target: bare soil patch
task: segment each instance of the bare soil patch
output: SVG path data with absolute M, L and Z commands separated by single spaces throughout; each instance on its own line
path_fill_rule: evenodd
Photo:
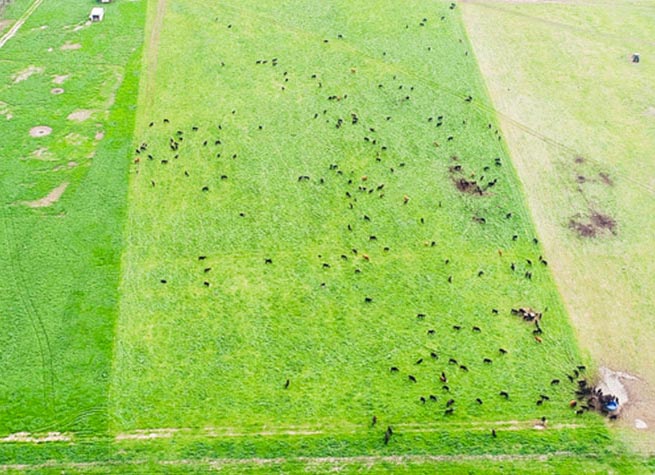
M 103 131 L 100 131 L 96 133 L 94 138 L 98 141 L 103 139 L 105 134 L 104 133 Z
M 479 196 L 482 196 L 486 194 L 484 190 L 472 176 L 467 177 L 462 165 L 457 164 L 449 167 L 449 174 L 454 185 L 461 193 Z M 451 157 L 451 160 L 456 162 L 459 159 L 456 157 Z
M 169 438 L 173 436 L 180 429 L 154 429 L 152 430 L 139 430 L 132 433 L 128 433 L 118 434 L 115 438 L 116 441 L 127 440 L 145 440 L 161 438 Z
M 650 106 L 646 109 L 645 114 L 645 115 L 653 117 L 655 117 L 655 108 L 654 106 Z
M 569 219 L 568 227 L 576 233 L 580 238 L 595 238 L 607 231 L 614 235 L 617 234 L 616 228 L 617 224 L 616 220 L 612 217 L 606 214 L 595 211 L 590 211 L 589 215 L 585 216 L 578 214 Z
M 81 48 L 82 46 L 81 44 L 77 43 L 64 43 L 66 44 L 62 45 L 60 49 L 63 50 L 76 50 Z
M 43 73 L 45 69 L 43 67 L 39 67 L 31 65 L 25 69 L 17 73 L 13 77 L 13 84 L 19 83 L 26 80 L 30 77 L 35 74 L 39 74 Z
M 26 202 L 22 203 L 29 207 L 34 208 L 48 207 L 57 202 L 61 197 L 70 183 L 65 182 L 60 185 L 54 189 L 46 196 L 38 200 Z
M 77 121 L 81 122 L 89 119 L 91 116 L 93 112 L 92 110 L 88 110 L 83 109 L 75 111 L 68 115 L 67 119 L 70 120 Z
M 0 33 L 6 29 L 12 22 L 12 20 L 7 19 L 5 20 L 0 20 Z
M 64 93 L 64 89 L 62 88 L 54 88 L 49 92 L 54 95 L 59 95 Z
M 49 135 L 52 133 L 52 128 L 48 126 L 37 126 L 30 129 L 30 136 L 35 137 L 41 137 Z
M 55 75 L 52 81 L 55 84 L 60 85 L 64 83 L 69 77 L 69 75 Z
M 59 432 L 52 432 L 42 435 L 33 435 L 28 432 L 20 432 L 12 434 L 0 439 L 0 442 L 15 443 L 15 442 L 32 443 L 55 442 L 68 442 L 72 440 L 70 436 L 65 435 Z
M 48 207 L 57 202 L 61 197 L 70 183 L 65 182 L 60 185 L 54 189 L 47 195 L 39 200 L 24 202 L 25 205 L 32 208 L 37 208 Z
M 614 185 L 614 181 L 612 179 L 608 174 L 604 172 L 600 172 L 599 175 L 599 177 L 603 183 L 609 186 L 613 186 Z

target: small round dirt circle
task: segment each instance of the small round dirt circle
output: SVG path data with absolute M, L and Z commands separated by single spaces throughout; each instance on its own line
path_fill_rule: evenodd
M 49 135 L 52 133 L 52 128 L 47 126 L 37 126 L 30 129 L 30 136 L 35 137 L 41 137 Z
M 52 88 L 50 92 L 55 95 L 59 95 L 65 92 L 63 88 Z

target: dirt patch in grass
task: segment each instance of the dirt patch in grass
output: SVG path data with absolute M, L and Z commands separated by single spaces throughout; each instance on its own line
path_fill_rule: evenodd
M 63 45 L 62 45 L 60 49 L 63 50 L 76 50 L 81 48 L 82 46 L 81 44 L 77 43 L 68 43 L 68 42 Z
M 479 196 L 485 195 L 484 191 L 477 181 L 473 179 L 473 175 L 467 178 L 462 165 L 457 164 L 449 167 L 449 174 L 454 185 L 461 193 Z M 456 162 L 459 159 L 456 157 L 452 157 L 451 160 Z
M 6 20 L 0 20 L 0 33 L 2 33 L 12 22 L 13 21 L 8 19 Z
M 31 65 L 13 76 L 13 84 L 19 83 L 26 80 L 30 77 L 35 74 L 39 74 L 43 73 L 45 69 L 43 67 L 39 67 Z
M 39 200 L 24 202 L 25 205 L 32 208 L 37 208 L 48 207 L 57 202 L 61 197 L 67 188 L 69 184 L 68 182 L 65 182 L 60 185 L 54 189 L 47 195 Z
M 609 215 L 595 211 L 590 211 L 589 216 L 585 216 L 578 214 L 570 218 L 568 226 L 572 230 L 581 238 L 595 238 L 606 232 L 616 235 L 617 233 L 616 229 L 617 223 L 615 219 Z
M 54 88 L 49 92 L 54 95 L 59 95 L 64 93 L 64 89 L 62 88 Z
M 98 131 L 95 135 L 94 139 L 98 141 L 103 139 L 105 134 L 104 133 L 103 131 Z
M 646 109 L 645 114 L 646 115 L 651 117 L 655 117 L 655 108 L 654 106 L 650 106 Z
M 30 136 L 35 137 L 41 137 L 49 135 L 52 133 L 52 128 L 48 126 L 37 126 L 30 129 Z
M 132 433 L 128 433 L 118 434 L 115 438 L 116 441 L 129 440 L 145 440 L 161 438 L 171 438 L 180 429 L 155 429 L 151 430 L 139 430 Z
M 604 172 L 600 172 L 599 175 L 599 177 L 603 183 L 609 186 L 613 186 L 614 185 L 614 181 L 612 179 L 608 174 Z
M 12 434 L 0 439 L 0 442 L 11 443 L 21 442 L 24 443 L 33 443 L 56 442 L 68 442 L 72 440 L 70 436 L 65 435 L 59 432 L 52 432 L 42 435 L 33 435 L 28 432 L 20 432 Z
M 64 83 L 69 77 L 69 75 L 55 75 L 52 81 L 55 84 L 60 85 Z
M 93 112 L 92 110 L 77 110 L 68 115 L 67 119 L 69 120 L 82 122 L 83 121 L 88 120 L 91 116 Z

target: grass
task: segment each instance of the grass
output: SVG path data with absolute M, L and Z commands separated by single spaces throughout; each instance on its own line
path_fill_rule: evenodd
M 648 112 L 655 102 L 655 95 L 647 85 L 654 72 L 652 62 L 630 63 L 630 54 L 636 51 L 647 57 L 653 57 L 652 35 L 654 12 L 650 3 L 622 1 L 604 5 L 524 5 L 492 4 L 465 5 L 466 21 L 496 106 L 503 115 L 509 143 L 536 220 L 555 271 L 555 275 L 576 327 L 582 345 L 601 364 L 637 375 L 645 382 L 632 383 L 631 388 L 638 400 L 625 419 L 641 418 L 653 424 L 652 411 L 655 368 L 651 358 L 644 358 L 643 350 L 655 344 L 650 327 L 650 309 L 653 305 L 655 267 L 644 257 L 653 245 L 653 184 L 647 177 L 653 174 L 652 154 L 655 149 L 655 122 Z M 591 208 L 612 216 L 617 222 L 616 234 L 603 233 L 594 239 L 581 239 L 568 228 L 569 219 L 579 213 L 586 215 Z M 575 157 L 583 157 L 582 163 L 575 163 Z M 601 173 L 609 177 L 610 183 L 602 179 Z
M 380 1 L 374 8 L 336 3 L 329 8 L 298 1 L 288 10 L 263 2 L 219 5 L 189 2 L 168 7 L 160 36 L 154 87 L 157 101 L 140 103 L 135 145 L 148 144 L 131 170 L 130 203 L 111 403 L 114 432 L 153 428 L 203 428 L 251 433 L 282 430 L 368 433 L 372 415 L 380 418 L 379 439 L 387 425 L 536 419 L 544 414 L 554 421 L 596 424 L 595 417 L 577 419 L 568 406 L 573 391 L 565 377 L 581 360 L 547 267 L 537 262 L 540 253 L 516 176 L 493 126 L 495 118 L 475 106 L 487 101 L 457 13 L 443 3 L 409 9 Z M 450 168 L 460 164 L 468 174 L 486 175 L 485 183 L 497 178 L 499 183 L 484 196 L 465 196 L 452 184 Z M 522 304 L 546 310 L 543 344 L 536 343 L 531 328 L 509 312 Z M 443 370 L 449 377 L 450 394 L 443 392 L 438 376 Z M 443 414 L 450 397 L 457 401 L 453 416 Z M 179 150 L 170 150 L 169 138 L 183 136 Z M 438 403 L 421 404 L 418 398 L 436 394 Z M 540 407 L 535 403 L 546 391 L 552 400 Z M 470 368 L 468 373 L 449 363 L 449 357 Z M 507 402 L 498 393 L 504 389 L 512 394 Z M 555 377 L 566 382 L 557 387 L 549 384 Z
M 113 16 L 104 24 L 74 32 L 68 26 L 86 18 L 86 5 L 75 4 L 55 5 L 45 2 L 23 26 L 22 30 L 2 49 L 0 97 L 11 120 L 2 117 L 3 139 L 0 143 L 2 186 L 0 192 L 2 207 L 1 293 L 2 323 L 0 369 L 0 431 L 4 434 L 22 431 L 68 430 L 96 432 L 106 430 L 106 407 L 117 300 L 116 291 L 122 242 L 121 235 L 125 209 L 127 163 L 115 159 L 126 155 L 132 131 L 134 112 L 129 109 L 138 79 L 136 69 L 141 37 L 139 25 L 145 9 L 135 4 L 111 6 Z M 50 208 L 30 209 L 20 203 L 40 198 L 65 181 L 71 183 L 60 201 Z M 92 120 L 77 124 L 65 118 L 76 109 L 95 109 Z M 63 95 L 51 95 L 53 75 L 69 74 Z M 54 129 L 51 136 L 35 139 L 27 133 L 35 125 L 48 125 Z M 31 65 L 44 70 L 19 83 L 13 78 Z M 83 48 L 72 52 L 58 49 L 66 41 L 81 43 Z M 98 130 L 107 132 L 102 142 L 93 139 Z M 103 47 L 111 31 L 113 50 Z M 40 148 L 47 149 L 39 159 L 32 153 Z M 21 5 L 16 1 L 6 13 Z
M 1 98 L 13 115 L 6 129 L 14 140 L 0 142 L 1 166 L 4 246 L 0 266 L 3 319 L 0 400 L 0 433 L 61 431 L 73 442 L 0 443 L 0 466 L 6 471 L 204 471 L 219 463 L 231 471 L 319 471 L 344 463 L 347 470 L 397 470 L 385 456 L 412 455 L 398 470 L 504 470 L 503 460 L 522 471 L 543 454 L 557 454 L 542 467 L 555 472 L 565 466 L 599 472 L 603 466 L 643 467 L 648 460 L 610 460 L 624 448 L 610 436 L 602 419 L 592 414 L 577 416 L 568 404 L 576 387 L 566 376 L 586 360 L 580 352 L 549 268 L 538 257 L 547 255 L 536 237 L 522 188 L 507 153 L 457 9 L 449 10 L 449 2 L 368 3 L 243 1 L 209 4 L 195 0 L 162 3 L 150 0 L 144 31 L 145 2 L 112 3 L 104 22 L 76 32 L 66 26 L 84 19 L 88 5 L 43 5 L 3 50 L 11 60 L 0 62 Z M 532 326 L 509 312 L 522 305 L 544 311 L 541 342 L 536 341 Z M 39 198 L 66 180 L 71 183 L 60 201 L 49 208 L 31 209 L 21 203 Z M 459 191 L 454 181 L 467 178 L 486 188 L 481 197 Z M 93 109 L 93 120 L 76 124 L 65 118 L 78 109 Z M 70 74 L 61 96 L 50 95 L 53 75 Z M 16 84 L 11 77 L 33 64 L 45 71 Z M 26 134 L 33 125 L 50 125 L 54 134 L 39 140 Z M 50 161 L 32 159 L 36 147 L 47 147 Z M 547 431 L 531 428 L 541 416 L 548 418 Z M 389 445 L 382 443 L 386 426 L 395 428 Z M 79 50 L 59 50 L 65 42 L 82 44 Z M 438 377 L 446 373 L 448 392 Z M 57 168 L 73 160 L 78 166 Z

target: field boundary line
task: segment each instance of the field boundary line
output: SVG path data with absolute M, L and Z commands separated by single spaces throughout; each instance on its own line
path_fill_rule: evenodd
M 215 458 L 160 460 L 155 463 L 161 467 L 172 466 L 188 466 L 195 467 L 204 466 L 217 471 L 223 466 L 234 465 L 273 465 L 293 462 L 318 465 L 322 464 L 385 463 L 392 463 L 398 465 L 406 463 L 429 463 L 471 461 L 503 461 L 507 462 L 518 461 L 545 461 L 556 458 L 576 458 L 583 459 L 598 458 L 598 453 L 579 454 L 569 451 L 557 451 L 553 452 L 529 454 L 510 454 L 504 453 L 498 454 L 460 455 L 360 455 L 340 457 L 287 457 L 265 458 Z M 153 462 L 145 459 L 143 460 L 92 462 L 61 462 L 53 461 L 37 464 L 6 464 L 0 465 L 0 470 L 6 471 L 13 470 L 68 469 L 81 469 L 99 467 L 142 466 Z
M 34 12 L 43 2 L 45 0 L 35 0 L 32 4 L 14 24 L 0 39 L 0 49 L 13 37 Z

